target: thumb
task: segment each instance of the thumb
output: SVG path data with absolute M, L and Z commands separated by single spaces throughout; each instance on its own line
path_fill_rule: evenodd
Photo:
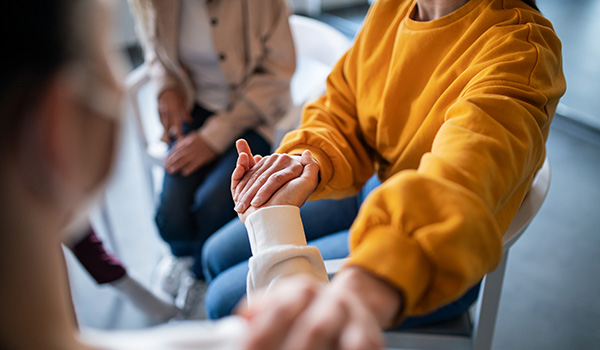
M 318 164 L 312 156 L 311 152 L 309 150 L 305 150 L 301 156 L 301 163 L 304 167 L 303 173 L 302 173 L 301 177 L 312 179 L 317 179 L 320 168 Z
M 248 166 L 249 162 L 249 156 L 245 153 L 240 153 L 234 170 L 231 177 L 231 187 L 230 189 L 233 197 L 235 197 L 235 190 L 241 180 L 249 168 Z
M 256 163 L 253 156 L 249 145 L 245 139 L 238 139 L 236 142 L 236 148 L 238 152 L 238 154 L 246 153 L 249 157 L 249 168 L 253 167 Z

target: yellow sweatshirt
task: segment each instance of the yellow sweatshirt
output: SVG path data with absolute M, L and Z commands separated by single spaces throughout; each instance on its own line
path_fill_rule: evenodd
M 336 65 L 328 78 L 326 94 L 305 109 L 300 128 L 286 135 L 277 152 L 297 154 L 308 148 L 320 165 L 321 180 L 311 199 L 344 197 L 356 193 L 373 173 L 377 172 L 383 184 L 366 199 L 350 231 L 351 263 L 368 270 L 396 286 L 404 295 L 403 315 L 414 315 L 426 313 L 459 297 L 499 263 L 502 253 L 502 236 L 513 218 L 545 156 L 545 142 L 556 106 L 566 87 L 562 71 L 561 44 L 548 20 L 519 0 L 472 0 L 451 14 L 431 22 L 413 21 L 416 1 L 380 0 L 373 5 L 353 46 Z

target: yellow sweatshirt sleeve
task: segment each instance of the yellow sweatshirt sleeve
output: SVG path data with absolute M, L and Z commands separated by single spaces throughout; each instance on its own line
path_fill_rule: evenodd
M 352 47 L 337 63 L 328 77 L 326 93 L 318 99 L 305 107 L 302 118 L 301 127 L 287 134 L 282 141 L 276 153 L 300 154 L 306 149 L 310 150 L 313 156 L 320 165 L 320 183 L 309 199 L 313 200 L 325 198 L 343 198 L 357 193 L 374 172 L 372 157 L 373 152 L 364 141 L 357 114 L 355 93 L 356 87 L 356 72 L 354 63 L 348 63 L 356 60 Z M 360 32 L 356 40 L 360 41 Z

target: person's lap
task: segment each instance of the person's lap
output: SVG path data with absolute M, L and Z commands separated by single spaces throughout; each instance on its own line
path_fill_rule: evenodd
M 207 238 L 219 228 L 236 216 L 233 207 L 230 191 L 230 177 L 237 161 L 237 152 L 234 144 L 215 160 L 187 176 L 165 173 L 163 189 L 159 206 L 156 215 L 156 220 L 160 235 L 169 245 L 173 254 L 178 257 L 189 256 L 194 256 L 194 265 L 192 269 L 197 277 L 202 278 L 202 248 Z M 241 136 L 247 140 L 252 148 L 263 155 L 270 151 L 270 145 L 256 132 L 249 130 Z M 203 122 L 211 113 L 197 106 L 194 110 L 194 123 L 190 126 L 186 126 L 185 131 L 190 132 L 201 126 Z
M 244 260 L 234 265 L 215 277 L 210 282 L 206 296 L 206 309 L 208 317 L 212 319 L 216 319 L 230 315 L 234 310 L 237 304 L 242 300 L 246 293 L 246 278 L 249 270 L 248 265 L 248 261 Z M 344 258 L 348 256 L 348 231 L 344 230 L 336 233 L 330 234 L 324 236 L 308 242 L 309 245 L 315 246 L 319 249 L 324 260 L 333 259 Z
M 246 277 L 248 273 L 248 261 L 245 260 L 236 264 L 214 278 L 209 285 L 206 297 L 206 310 L 209 318 L 216 319 L 227 316 L 234 312 L 236 306 L 244 297 L 246 293 Z M 467 310 L 477 298 L 479 290 L 479 283 L 459 299 L 440 308 L 426 315 L 407 318 L 397 329 L 416 327 L 431 324 L 450 319 L 459 315 Z M 348 242 L 348 231 L 344 230 L 310 241 L 309 245 L 315 246 L 319 249 L 324 260 L 344 258 L 349 255 Z
M 250 258 L 251 252 L 246 229 L 239 219 L 234 219 L 219 229 L 207 241 L 202 252 L 205 279 L 210 282 L 220 274 L 237 264 Z M 351 225 L 357 213 L 356 198 L 348 198 L 340 200 L 326 200 L 307 202 L 300 211 L 307 241 L 312 241 L 332 233 L 348 229 Z M 342 246 L 347 247 L 346 242 Z

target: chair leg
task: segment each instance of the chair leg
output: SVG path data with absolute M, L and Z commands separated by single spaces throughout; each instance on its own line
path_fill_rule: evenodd
M 474 326 L 472 339 L 473 343 L 472 350 L 489 350 L 491 347 L 497 316 L 504 277 L 505 270 L 508 257 L 508 249 L 504 255 L 498 267 L 492 272 L 486 275 L 482 284 L 474 319 Z

